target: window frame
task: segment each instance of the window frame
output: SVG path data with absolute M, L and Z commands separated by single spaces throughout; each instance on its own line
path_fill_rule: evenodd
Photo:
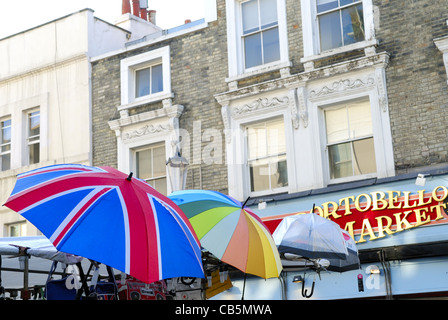
M 249 197 L 267 196 L 273 193 L 268 190 L 251 192 L 249 168 L 247 162 L 248 156 L 246 127 L 251 124 L 258 122 L 268 121 L 275 118 L 282 118 L 284 125 L 286 144 L 286 153 L 288 180 L 288 185 L 280 192 L 297 192 L 297 187 L 296 172 L 297 168 L 294 164 L 296 160 L 296 151 L 294 147 L 294 132 L 291 109 L 291 101 L 295 100 L 293 90 L 287 90 L 278 92 L 271 92 L 261 96 L 242 96 L 234 100 L 229 105 L 227 101 L 221 110 L 225 125 L 226 155 L 226 161 L 228 173 L 228 178 L 229 194 L 239 200 L 243 201 Z
M 159 92 L 163 92 L 163 66 L 162 62 L 158 63 L 155 60 L 154 63 L 149 64 L 144 66 L 144 67 L 134 69 L 134 94 L 135 100 L 146 98 L 149 96 L 152 96 L 159 93 Z M 141 71 L 149 69 L 149 93 L 147 94 L 142 95 L 138 95 L 137 90 L 138 92 L 138 84 L 139 86 L 137 73 Z M 162 90 L 154 92 L 153 91 L 153 71 L 155 66 L 162 66 Z
M 241 35 L 242 57 L 244 67 L 243 67 L 246 72 L 257 69 L 264 65 L 275 64 L 280 60 L 280 42 L 278 14 L 277 12 L 277 19 L 274 25 L 270 25 L 264 28 L 263 27 L 260 22 L 261 15 L 260 11 L 260 0 L 248 0 L 240 3 L 242 13 L 244 4 L 253 1 L 257 1 L 258 9 L 258 14 L 257 19 L 258 21 L 257 30 L 250 31 L 246 33 L 244 31 L 244 26 L 243 28 L 244 20 L 243 16 L 242 14 L 240 22 L 241 26 Z M 265 51 L 263 43 L 264 37 L 263 38 L 264 33 L 270 31 L 276 29 L 278 37 L 278 49 L 279 59 L 274 61 L 269 62 L 265 62 Z M 255 35 L 260 35 L 261 47 L 260 46 L 261 59 L 261 63 L 253 66 L 247 67 L 246 60 L 247 62 L 246 39 L 250 37 Z M 275 1 L 277 0 L 270 0 Z
M 162 148 L 166 156 L 166 146 L 163 142 L 157 142 L 144 145 L 131 149 L 131 153 L 132 161 L 131 165 L 133 169 L 136 173 L 136 177 L 141 179 L 145 181 L 152 186 L 155 187 L 151 182 L 158 179 L 165 178 L 166 190 L 168 194 L 168 173 L 165 165 L 165 175 L 161 176 L 154 177 L 154 176 L 148 179 L 143 178 L 139 176 L 139 171 L 138 169 L 139 165 L 138 160 L 137 153 L 148 150 L 152 150 L 158 148 Z M 154 165 L 152 160 L 151 165 L 152 175 L 154 172 Z M 165 156 L 164 163 L 166 163 L 166 158 Z M 152 157 L 153 159 L 153 153 L 151 153 Z M 162 193 L 161 191 L 156 189 L 158 191 Z
M 12 223 L 6 225 L 8 237 L 16 237 L 25 236 L 27 233 L 27 225 L 26 221 L 21 221 Z M 12 235 L 12 228 L 14 228 L 16 226 L 19 234 L 17 235 Z
M 355 179 L 363 179 L 372 177 L 377 175 L 376 155 L 375 158 L 375 172 L 364 174 L 353 174 L 348 176 L 337 178 L 332 178 L 332 171 L 331 167 L 332 165 L 330 158 L 331 158 L 329 148 L 332 146 L 350 143 L 351 159 L 353 163 L 353 143 L 357 141 L 368 139 L 373 139 L 373 143 L 375 144 L 375 137 L 373 124 L 372 117 L 372 110 L 370 100 L 366 99 L 366 97 L 361 97 L 361 98 L 343 101 L 339 103 L 333 104 L 329 106 L 325 106 L 322 110 L 323 115 L 324 119 L 325 135 L 325 147 L 327 163 L 327 168 L 329 175 L 329 179 L 330 183 L 335 183 L 349 181 Z M 372 127 L 372 131 L 371 134 L 352 138 L 350 136 L 348 139 L 342 140 L 335 142 L 329 142 L 327 133 L 326 118 L 325 112 L 329 110 L 339 108 L 344 106 L 347 111 L 347 106 L 356 101 L 368 101 L 369 105 L 369 109 Z M 352 172 L 354 171 L 353 164 L 352 162 Z M 375 145 L 374 146 L 374 153 L 375 151 Z M 350 123 L 347 124 L 350 126 Z
M 290 67 L 287 32 L 286 9 L 285 0 L 277 0 L 277 23 L 279 35 L 279 40 L 280 60 L 271 62 L 246 69 L 244 65 L 244 49 L 242 35 L 243 35 L 242 24 L 242 3 L 249 0 L 226 0 L 227 27 L 228 65 L 228 75 L 227 82 L 235 81 L 250 76 L 274 70 Z
M 1 143 L 1 140 L 0 143 L 0 171 L 5 171 L 11 169 L 11 164 L 12 158 L 11 160 L 12 154 L 12 121 L 11 117 L 7 117 L 0 119 L 0 139 L 3 139 L 3 130 L 9 126 L 4 126 L 4 122 L 8 121 L 10 122 L 9 127 L 10 136 L 9 142 L 5 143 Z M 4 155 L 9 155 L 9 167 L 6 169 L 3 168 L 3 156 L 6 156 Z M 2 151 L 3 147 L 9 145 L 9 150 L 6 151 Z
M 120 74 L 121 86 L 121 105 L 118 109 L 118 111 L 144 104 L 154 102 L 173 97 L 171 90 L 171 78 L 170 55 L 170 49 L 169 45 L 164 47 L 147 52 L 127 58 L 121 60 L 120 64 L 121 76 Z M 162 91 L 138 97 L 136 97 L 136 71 L 160 64 L 162 65 L 162 75 L 163 87 Z
M 34 167 L 39 164 L 29 164 L 28 158 L 27 129 L 28 124 L 27 113 L 33 110 L 39 109 L 40 113 L 40 126 L 39 153 L 40 159 L 39 163 L 43 163 L 48 161 L 49 153 L 49 132 L 48 128 L 49 108 L 49 93 L 46 93 L 27 98 L 3 105 L 0 105 L 0 119 L 11 119 L 11 158 L 10 169 L 5 171 L 13 170 L 23 167 Z
M 339 3 L 340 0 L 337 0 L 338 4 L 336 8 L 332 8 L 327 10 L 323 12 L 318 12 L 317 7 L 316 8 L 316 14 L 318 35 L 319 39 L 318 43 L 319 47 L 319 52 L 330 50 L 347 46 L 348 44 L 344 44 L 343 22 L 342 21 L 342 11 L 348 8 L 358 6 L 360 3 L 362 7 L 362 0 L 354 0 L 356 1 L 342 6 Z M 322 50 L 322 38 L 320 25 L 320 21 L 321 17 L 331 14 L 337 12 L 340 19 L 339 22 L 341 41 L 342 45 L 338 47 L 335 47 L 324 50 Z M 364 39 L 359 41 L 353 42 L 356 43 L 365 41 L 365 30 L 364 33 Z M 363 21 L 364 24 L 364 18 Z M 317 6 L 317 1 L 316 4 Z
M 301 0 L 302 25 L 303 31 L 303 44 L 304 56 L 301 60 L 302 63 L 306 63 L 311 61 L 341 53 L 368 48 L 376 45 L 377 41 L 375 37 L 374 18 L 374 8 L 372 0 L 362 0 L 365 35 L 365 40 L 350 44 L 344 46 L 323 51 L 320 50 L 320 46 L 319 29 L 318 25 L 316 0 Z
M 319 124 L 315 130 L 316 144 L 321 147 L 315 149 L 318 153 L 314 156 L 316 160 L 321 162 L 319 177 L 320 175 L 324 186 L 335 184 L 355 181 L 372 178 L 380 178 L 387 177 L 394 174 L 394 166 L 392 145 L 390 128 L 385 120 L 388 119 L 388 112 L 383 110 L 380 106 L 376 87 L 365 86 L 352 91 L 343 91 L 321 97 L 312 101 L 311 107 L 314 112 Z M 370 103 L 370 109 L 373 132 L 374 146 L 376 165 L 376 172 L 374 173 L 331 179 L 328 149 L 327 147 L 326 130 L 324 110 L 332 107 L 353 101 L 358 99 L 368 99 Z
M 40 145 L 41 137 L 41 113 L 40 108 L 34 108 L 32 109 L 26 110 L 25 115 L 25 122 L 26 126 L 25 131 L 25 139 L 24 144 L 26 149 L 25 156 L 25 160 L 26 165 L 31 165 L 36 164 L 40 162 L 40 153 L 41 143 Z M 40 134 L 31 136 L 30 133 L 30 127 L 32 114 L 36 112 L 39 112 L 39 133 Z M 30 150 L 33 145 L 36 145 L 34 144 L 38 144 L 39 153 L 37 161 L 31 161 L 31 154 Z M 37 137 L 36 141 L 34 139 Z M 32 141 L 30 140 L 33 139 Z
M 246 169 L 246 175 L 245 175 L 249 185 L 249 191 L 252 196 L 260 195 L 268 193 L 277 193 L 284 192 L 288 191 L 289 185 L 288 161 L 288 157 L 286 135 L 285 121 L 284 117 L 280 116 L 275 116 L 244 124 L 244 129 L 246 138 L 245 141 Z M 261 158 L 249 158 L 249 135 L 248 133 L 249 127 L 261 124 L 265 124 L 271 123 L 280 119 L 283 123 L 283 132 L 285 140 L 285 151 L 281 153 L 273 154 L 268 154 Z M 286 159 L 287 172 L 288 184 L 282 187 L 272 188 L 271 175 L 269 175 L 269 188 L 267 189 L 255 191 L 253 190 L 251 182 L 252 180 L 250 163 L 259 160 L 269 160 L 277 157 L 285 157 Z M 270 160 L 268 166 L 271 164 Z M 264 129 L 267 129 L 266 125 Z

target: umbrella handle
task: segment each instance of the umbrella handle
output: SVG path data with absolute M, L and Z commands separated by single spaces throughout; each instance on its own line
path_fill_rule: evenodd
M 308 295 L 307 291 L 309 290 L 305 289 L 305 277 L 302 282 L 302 296 L 306 298 L 310 298 L 313 294 L 314 291 L 315 281 L 313 281 L 310 294 Z

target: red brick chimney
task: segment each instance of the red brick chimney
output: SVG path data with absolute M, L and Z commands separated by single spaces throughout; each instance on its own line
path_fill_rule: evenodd
M 148 21 L 148 12 L 146 8 L 140 8 L 140 18 L 142 18 L 144 20 Z
M 122 0 L 122 14 L 131 13 L 130 0 Z
M 139 10 L 140 12 L 140 1 L 138 0 L 132 0 L 132 12 L 134 16 L 140 17 Z

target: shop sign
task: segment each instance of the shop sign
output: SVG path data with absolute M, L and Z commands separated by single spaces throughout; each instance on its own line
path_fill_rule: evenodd
M 329 201 L 315 206 L 315 212 L 324 217 L 336 222 L 340 227 L 348 232 L 357 243 L 361 243 L 386 237 L 386 235 L 390 235 L 414 228 L 431 225 L 444 223 L 448 223 L 448 217 L 445 210 L 447 209 L 446 203 L 448 196 L 448 189 L 444 186 L 438 186 L 429 191 L 420 190 L 413 194 L 409 191 L 378 191 L 367 193 L 362 193 L 356 196 L 349 195 L 336 201 Z M 266 219 L 265 223 L 273 225 L 274 220 Z
M 417 194 L 413 194 L 409 191 L 379 191 L 341 198 L 338 202 L 330 201 L 316 207 L 319 214 L 336 222 L 354 238 L 354 235 L 358 235 L 357 243 L 361 243 L 369 240 L 376 240 L 395 233 L 422 226 L 448 222 L 448 217 L 445 212 L 446 206 L 445 200 L 448 198 L 448 191 L 446 187 L 442 186 L 438 186 L 431 191 L 419 190 Z

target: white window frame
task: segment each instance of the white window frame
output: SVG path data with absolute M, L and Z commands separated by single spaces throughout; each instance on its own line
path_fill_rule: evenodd
M 340 141 L 336 143 L 330 144 L 328 142 L 327 136 L 327 132 L 325 132 L 325 145 L 326 161 L 330 183 L 336 183 L 348 181 L 355 179 L 364 179 L 378 176 L 377 175 L 377 168 L 374 172 L 367 174 L 359 174 L 357 175 L 353 174 L 346 177 L 336 178 L 331 178 L 331 166 L 329 150 L 330 145 L 336 145 L 344 143 L 350 143 L 352 149 L 354 141 L 372 138 L 375 144 L 375 136 L 373 128 L 373 120 L 372 123 L 372 134 L 370 135 L 357 138 L 351 138 L 345 141 Z M 330 106 L 321 107 L 321 111 L 323 119 L 325 129 L 326 131 L 325 116 L 325 111 L 341 106 L 345 106 L 356 100 L 360 100 L 369 101 L 370 113 L 372 113 L 372 110 L 370 100 L 368 96 L 356 99 L 352 100 L 344 100 Z
M 251 192 L 249 166 L 247 162 L 248 157 L 247 148 L 247 140 L 246 127 L 257 122 L 268 121 L 275 118 L 283 118 L 285 131 L 288 180 L 288 186 L 274 190 L 277 192 L 293 192 L 297 191 L 296 186 L 297 185 L 294 146 L 294 136 L 290 105 L 294 97 L 290 95 L 290 91 L 283 91 L 264 95 L 258 98 L 253 96 L 232 102 L 232 105 L 223 106 L 222 113 L 226 127 L 225 131 L 226 137 L 226 156 L 228 175 L 229 194 L 239 200 L 244 201 L 249 196 L 254 197 L 272 194 L 273 190 L 268 190 Z
M 235 81 L 250 76 L 283 68 L 290 67 L 287 33 L 286 10 L 285 0 L 277 0 L 278 27 L 279 33 L 280 60 L 246 69 L 244 67 L 244 52 L 242 34 L 242 16 L 241 3 L 242 3 L 248 0 L 226 0 L 227 26 L 228 64 L 228 75 L 227 82 Z
M 7 236 L 10 237 L 18 237 L 25 236 L 27 233 L 27 225 L 26 221 L 20 221 L 22 222 L 18 222 L 7 224 L 6 223 L 7 231 Z M 11 231 L 13 227 L 17 227 L 18 233 L 20 234 L 13 236 Z
M 152 149 L 151 150 L 156 148 L 163 147 L 165 150 L 165 155 L 167 155 L 166 148 L 166 144 L 162 141 L 158 143 L 153 143 L 140 146 L 137 147 L 130 150 L 130 157 L 132 158 L 131 165 L 131 171 L 136 172 L 136 177 L 140 178 L 140 179 L 144 180 L 154 187 L 154 186 L 151 182 L 152 180 L 156 180 L 158 178 L 165 178 L 166 180 L 166 186 L 168 191 L 169 178 L 167 174 L 167 170 L 165 170 L 165 175 L 163 176 L 154 177 L 149 179 L 145 179 L 141 177 L 138 176 L 137 167 L 138 163 L 137 162 L 137 153 L 140 152 L 150 149 Z M 167 157 L 165 156 L 164 162 L 166 162 Z M 153 168 L 153 163 L 152 165 L 152 170 Z
M 161 48 L 150 51 L 121 60 L 121 106 L 117 109 L 119 111 L 131 108 L 140 105 L 159 101 L 173 96 L 171 89 L 171 78 L 170 55 L 170 50 L 169 45 Z M 163 91 L 136 98 L 135 91 L 135 71 L 151 66 L 162 63 L 163 85 Z
M 331 184 L 341 183 L 360 180 L 368 178 L 384 178 L 394 175 L 395 171 L 389 115 L 388 109 L 381 105 L 378 93 L 377 81 L 384 81 L 380 77 L 383 73 L 377 68 L 377 75 L 373 74 L 369 75 L 360 75 L 356 78 L 327 80 L 325 85 L 321 82 L 319 88 L 313 92 L 322 92 L 321 88 L 331 88 L 336 83 L 342 84 L 345 80 L 345 87 L 323 95 L 310 98 L 310 117 L 316 119 L 316 125 L 314 125 L 314 145 L 321 147 L 315 148 L 312 159 L 313 163 L 321 163 L 322 165 L 317 167 L 317 175 L 320 180 L 324 182 L 324 186 Z M 330 179 L 330 167 L 327 146 L 324 109 L 329 107 L 333 107 L 338 104 L 346 103 L 358 99 L 368 99 L 370 103 L 376 164 L 376 173 L 362 175 L 358 175 L 335 179 Z M 352 86 L 355 82 L 359 86 Z M 309 86 L 311 91 L 313 87 Z
M 35 96 L 34 97 L 21 100 L 15 102 L 0 106 L 0 118 L 11 118 L 11 166 L 10 170 L 17 169 L 23 167 L 31 167 L 38 166 L 38 164 L 29 165 L 28 160 L 27 128 L 28 124 L 27 113 L 38 108 L 40 111 L 40 144 L 39 148 L 40 156 L 39 163 L 41 164 L 48 161 L 49 154 L 48 147 L 49 132 L 48 127 L 48 112 L 49 98 L 48 93 Z
M 41 128 L 41 115 L 40 108 L 34 108 L 32 109 L 26 110 L 26 112 L 24 112 L 24 123 L 26 124 L 25 131 L 25 137 L 24 144 L 26 149 L 25 154 L 24 160 L 27 165 L 29 165 L 36 164 L 41 162 L 40 157 L 40 142 L 41 136 L 40 132 Z M 30 129 L 29 127 L 31 114 L 39 110 L 39 135 L 37 136 L 30 136 Z M 38 161 L 34 163 L 30 163 L 30 147 L 35 144 L 39 144 L 39 161 Z M 31 139 L 37 137 L 39 138 L 30 142 L 30 138 Z
M 0 166 L 0 171 L 3 171 L 8 170 L 11 168 L 11 164 L 12 144 L 12 138 L 11 136 L 11 141 L 10 139 L 9 143 L 1 144 L 0 142 L 0 158 L 1 158 L 6 155 L 9 155 L 10 159 L 9 160 L 9 167 L 8 169 L 4 169 L 4 168 Z M 0 123 L 3 123 L 9 120 L 11 124 L 10 123 L 9 129 L 10 127 L 10 134 L 12 135 L 12 121 L 11 117 L 5 117 L 1 119 L 0 118 Z M 9 145 L 9 150 L 4 152 L 1 151 L 1 150 L 5 145 Z M 0 131 L 7 127 L 2 127 L 1 127 L 0 125 Z M 2 135 L 4 133 L 3 132 L 0 134 Z M 0 162 L 3 163 L 3 161 Z
M 288 186 L 276 188 L 271 188 L 263 190 L 257 191 L 251 191 L 251 187 L 250 165 L 249 161 L 255 159 L 249 159 L 248 151 L 249 147 L 249 141 L 247 133 L 247 129 L 253 125 L 261 123 L 266 123 L 272 120 L 276 120 L 281 119 L 283 122 L 284 135 L 285 133 L 286 135 L 285 120 L 284 116 L 277 117 L 271 117 L 245 124 L 244 129 L 246 138 L 245 141 L 245 148 L 246 160 L 245 160 L 247 168 L 245 168 L 246 175 L 245 178 L 248 182 L 250 195 L 255 196 L 261 195 L 269 193 L 279 193 L 288 191 L 289 183 L 289 170 L 288 173 Z M 285 155 L 286 155 L 287 167 L 289 166 L 288 161 L 288 148 L 286 148 Z M 266 158 L 272 158 L 274 155 L 267 155 Z M 287 139 L 285 134 L 285 141 Z M 280 154 L 276 156 L 281 156 Z
M 375 39 L 374 20 L 374 9 L 372 0 L 362 0 L 365 32 L 365 40 L 337 48 L 336 48 L 321 52 L 320 47 L 317 13 L 316 0 L 301 0 L 302 25 L 303 33 L 303 44 L 304 56 L 300 61 L 304 63 L 333 55 L 350 51 L 368 48 L 377 44 L 377 40 Z

